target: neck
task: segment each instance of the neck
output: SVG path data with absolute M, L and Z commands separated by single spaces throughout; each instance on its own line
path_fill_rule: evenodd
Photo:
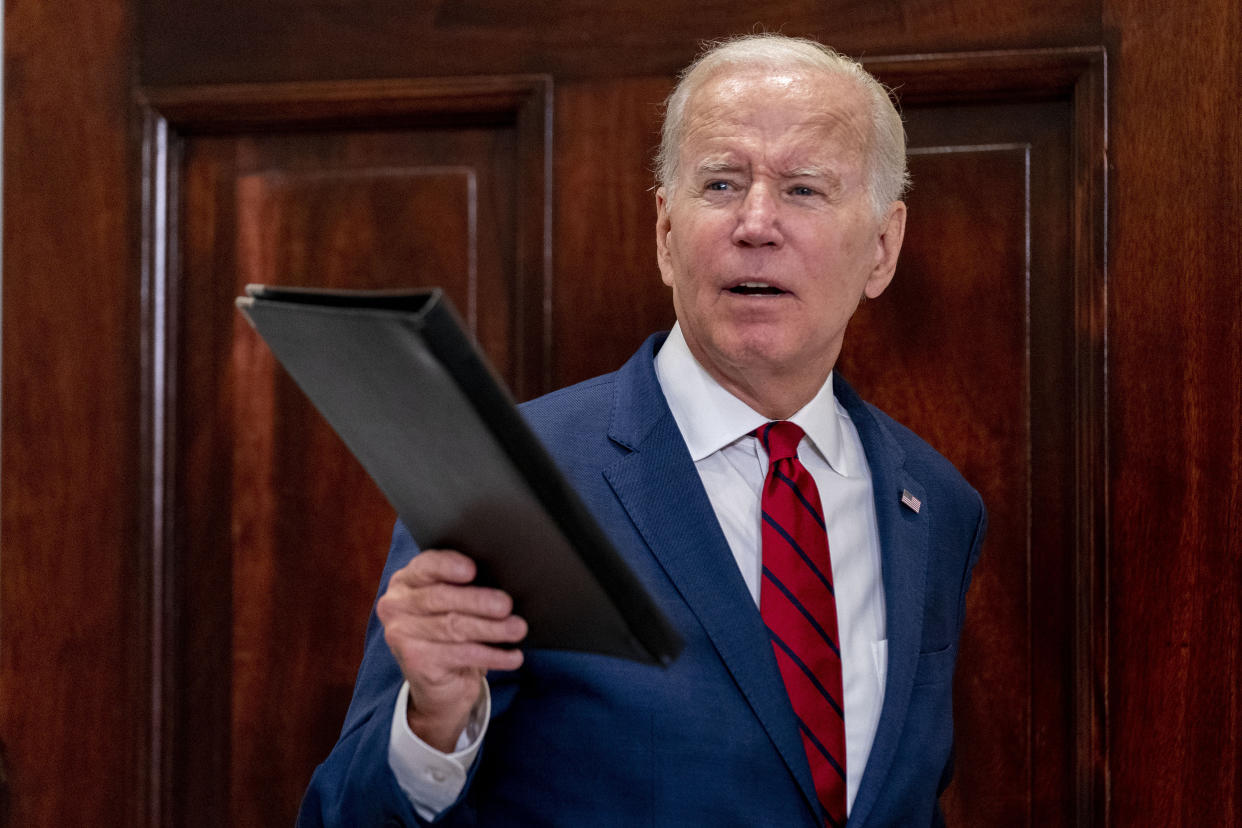
M 721 375 L 710 368 L 706 369 L 721 386 L 754 410 L 770 420 L 780 420 L 787 419 L 809 403 L 820 391 L 832 370 L 832 363 L 826 369 L 816 372 L 801 372 L 796 376 L 785 374 L 774 374 L 769 371 L 739 372 L 733 375 Z

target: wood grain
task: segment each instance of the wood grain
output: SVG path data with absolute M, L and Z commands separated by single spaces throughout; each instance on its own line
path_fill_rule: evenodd
M 1012 0 L 999 4 L 982 0 L 863 2 L 856 0 L 765 0 L 701 5 L 630 0 L 606 3 L 560 0 L 531 7 L 494 0 L 453 2 L 370 0 L 365 6 L 329 0 L 296 3 L 194 0 L 140 0 L 140 14 L 147 24 L 140 46 L 141 81 L 150 85 L 263 81 L 548 72 L 561 81 L 589 77 L 672 76 L 693 57 L 702 41 L 761 29 L 813 37 L 855 55 L 874 55 L 1096 44 L 1100 39 L 1099 5 L 1091 0 Z
M 655 258 L 655 202 L 650 162 L 659 140 L 660 108 L 672 85 L 667 78 L 635 78 L 610 81 L 583 81 L 558 88 L 557 156 L 556 271 L 553 329 L 555 362 L 554 385 L 563 386 L 618 368 L 650 333 L 670 327 L 674 321 L 671 294 L 661 281 Z
M 143 568 L 136 541 L 141 514 L 138 284 L 124 274 L 134 273 L 132 139 L 128 117 L 128 57 L 133 18 L 121 2 L 5 5 L 4 221 L 2 507 L 0 511 L 0 737 L 3 741 L 8 826 L 141 823 L 145 797 L 143 725 L 146 705 Z
M 166 709 L 155 740 L 168 759 L 161 765 L 161 821 L 176 824 L 277 824 L 291 821 L 311 773 L 336 738 L 361 654 L 361 635 L 395 515 L 362 469 L 231 307 L 246 282 L 361 288 L 443 286 L 508 384 L 537 392 L 546 370 L 546 306 L 544 182 L 543 85 L 537 78 L 370 86 L 308 86 L 202 90 L 146 90 L 152 119 L 172 124 L 176 163 L 153 169 L 149 179 L 166 178 L 167 221 L 151 215 L 149 226 L 167 228 L 162 247 L 175 252 L 166 276 L 172 323 L 158 343 L 172 359 L 164 396 L 152 402 L 162 413 L 170 452 L 169 489 L 161 494 L 172 533 L 158 558 L 166 572 L 170 609 L 153 637 L 166 643 L 155 657 L 168 666 L 161 702 Z M 377 95 L 373 110 L 366 110 L 367 93 Z
M 1056 604 L 1036 616 L 1031 605 L 1031 470 L 1028 464 L 1034 417 L 1047 416 L 1032 409 L 1030 368 L 1027 359 L 1030 315 L 1025 237 L 1030 201 L 1026 175 L 1030 149 L 1025 143 L 973 147 L 959 143 L 953 148 L 919 147 L 910 167 L 917 184 L 909 199 L 911 218 L 899 274 L 885 295 L 861 308 L 848 333 L 840 370 L 861 392 L 944 450 L 982 494 L 989 509 L 989 535 L 968 602 L 968 621 L 960 649 L 956 694 L 958 754 L 957 777 L 945 800 L 946 815 L 954 824 L 1027 825 L 1034 795 L 1031 784 L 1036 753 L 1031 738 L 1035 703 L 1048 695 L 1033 684 L 1031 666 L 1036 659 L 1036 629 L 1044 618 L 1070 615 L 1073 584 L 1062 578 Z M 1063 716 L 1044 716 L 1043 725 L 1059 731 L 1073 727 Z M 1064 686 L 1071 686 L 1068 664 L 1055 670 Z M 982 377 L 1006 377 L 1006 382 L 980 384 Z
M 1242 164 L 1239 160 L 1240 11 L 1237 3 L 1200 4 L 1193 13 L 1145 3 L 1111 0 L 1105 3 L 1106 20 L 1115 28 L 1112 162 L 1115 166 L 1111 230 L 1110 347 L 1110 665 L 1109 689 L 1113 820 L 1117 825 L 1142 824 L 1158 813 L 1163 822 L 1181 825 L 1242 824 L 1242 714 L 1238 691 L 1242 665 L 1242 406 L 1242 240 Z

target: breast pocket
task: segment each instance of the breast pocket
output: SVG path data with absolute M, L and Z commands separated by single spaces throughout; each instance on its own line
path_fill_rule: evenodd
M 939 683 L 952 678 L 957 648 L 956 643 L 939 650 L 919 653 L 914 680 L 915 685 L 925 685 Z

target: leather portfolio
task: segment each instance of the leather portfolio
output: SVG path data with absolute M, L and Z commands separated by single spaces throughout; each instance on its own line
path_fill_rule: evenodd
M 323 290 L 250 285 L 236 303 L 276 357 L 379 486 L 420 547 L 456 549 L 472 557 L 479 567 L 478 581 L 509 592 L 530 629 L 522 647 L 579 650 L 667 665 L 681 649 L 680 638 L 557 468 L 470 337 L 441 289 L 392 292 Z

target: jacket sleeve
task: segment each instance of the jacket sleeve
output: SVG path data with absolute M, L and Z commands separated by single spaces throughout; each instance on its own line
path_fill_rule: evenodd
M 384 639 L 383 630 L 373 608 L 367 627 L 365 650 L 355 685 L 353 697 L 339 738 L 329 756 L 315 771 L 301 805 L 297 823 L 300 828 L 316 828 L 320 826 L 425 825 L 400 787 L 388 764 L 388 748 L 394 707 L 403 681 L 401 672 Z M 382 595 L 392 575 L 411 560 L 418 550 L 405 527 L 399 522 L 394 531 L 392 544 L 377 594 Z
M 977 491 L 974 495 L 977 504 L 978 514 L 972 543 L 968 554 L 960 588 L 958 616 L 958 632 L 959 638 L 965 619 L 966 598 L 973 576 L 973 570 L 979 559 L 987 530 L 988 520 L 987 511 Z M 956 756 L 955 744 L 951 749 L 937 786 L 936 801 L 932 816 L 932 828 L 940 828 L 946 824 L 939 800 L 952 781 Z

